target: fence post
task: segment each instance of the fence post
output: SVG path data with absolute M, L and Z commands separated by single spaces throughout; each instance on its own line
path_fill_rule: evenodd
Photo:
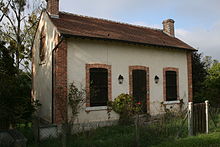
M 36 116 L 35 115 L 33 120 L 33 124 L 32 128 L 33 126 L 34 138 L 35 142 L 37 145 L 40 139 L 39 132 L 39 121 L 40 121 L 38 117 Z
M 136 114 L 135 123 L 135 137 L 136 147 L 137 147 L 141 146 L 139 144 L 140 140 L 139 139 L 139 114 Z
M 209 102 L 207 99 L 205 102 L 205 112 L 206 116 L 205 114 L 206 118 L 206 134 L 208 134 L 209 130 L 209 119 L 208 114 L 209 110 L 208 106 Z
M 189 102 L 188 105 L 188 132 L 189 136 L 193 136 L 193 102 Z

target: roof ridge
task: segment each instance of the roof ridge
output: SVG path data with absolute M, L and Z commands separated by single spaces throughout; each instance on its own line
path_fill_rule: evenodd
M 150 27 L 139 25 L 132 24 L 123 22 L 116 21 L 103 18 L 99 18 L 90 16 L 83 15 L 70 13 L 68 12 L 60 11 L 60 13 L 67 14 L 67 15 L 71 15 L 78 16 L 86 18 L 90 18 L 98 20 L 102 20 L 118 24 L 122 24 L 135 27 L 149 29 L 158 31 L 162 31 L 162 29 L 161 29 Z

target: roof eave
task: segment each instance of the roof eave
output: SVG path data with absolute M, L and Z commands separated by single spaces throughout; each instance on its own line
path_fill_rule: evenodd
M 137 44 L 147 46 L 151 46 L 162 47 L 167 48 L 180 49 L 190 51 L 197 51 L 197 50 L 191 47 L 192 48 L 183 48 L 174 46 L 160 45 L 152 44 L 148 43 L 134 42 L 135 41 L 122 40 L 118 39 L 106 38 L 97 37 L 83 36 L 70 34 L 60 31 L 61 34 L 68 38 L 70 37 L 83 38 L 91 39 L 104 40 L 114 41 L 127 43 L 132 44 Z

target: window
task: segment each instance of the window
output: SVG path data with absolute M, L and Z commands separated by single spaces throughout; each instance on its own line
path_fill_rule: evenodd
M 144 66 L 135 65 L 133 66 L 129 66 L 129 92 L 132 96 L 136 102 L 141 103 L 142 112 L 150 112 L 150 108 L 149 89 L 149 68 Z
M 166 71 L 166 97 L 167 101 L 177 100 L 177 75 L 175 71 Z
M 44 27 L 43 26 L 41 31 L 40 38 L 40 43 L 39 54 L 40 60 L 41 62 L 45 60 L 46 46 L 46 36 Z
M 111 67 L 110 65 L 102 64 L 87 64 L 86 67 L 86 89 L 87 95 L 86 106 L 89 107 L 102 106 L 106 106 L 108 101 L 111 101 Z
M 167 101 L 172 101 L 179 100 L 179 72 L 178 68 L 167 67 L 163 69 L 163 80 L 164 78 L 163 86 L 164 100 Z
M 133 86 L 132 84 L 133 92 L 133 97 L 136 103 L 137 102 L 141 102 L 142 110 L 143 112 L 147 112 L 146 104 L 147 90 L 146 74 L 146 70 L 133 70 L 132 73 L 132 80 Z
M 90 68 L 90 106 L 105 106 L 107 105 L 108 97 L 108 73 L 107 69 L 101 68 Z

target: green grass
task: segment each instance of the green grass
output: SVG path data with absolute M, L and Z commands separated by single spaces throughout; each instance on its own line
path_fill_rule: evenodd
M 66 144 L 70 147 L 119 147 L 117 146 L 124 147 L 132 147 L 136 146 L 135 132 L 135 128 L 133 125 L 129 125 L 125 126 L 118 125 L 116 126 L 106 127 L 95 129 L 97 130 L 86 131 L 76 135 L 68 136 L 68 144 Z M 168 140 L 173 140 L 174 136 L 175 138 L 177 133 L 176 133 L 179 128 L 173 124 L 173 125 L 169 123 L 170 124 L 164 125 L 158 124 L 142 127 L 139 130 L 140 134 L 139 145 L 145 147 L 143 146 L 155 145 Z M 59 139 L 49 139 L 45 141 L 43 141 L 39 144 L 41 147 L 45 147 L 49 146 L 58 147 L 62 146 L 61 138 L 57 138 Z M 28 146 L 37 147 L 37 146 L 34 142 L 33 135 L 30 135 L 31 131 L 27 129 L 23 129 L 21 130 L 29 140 L 28 145 Z
M 188 133 L 187 128 L 187 122 L 183 123 L 183 119 L 179 118 L 177 119 L 172 116 L 167 117 L 169 118 L 164 118 L 157 123 L 152 124 L 143 126 L 139 129 L 139 145 L 142 147 L 202 147 L 220 147 L 220 127 L 216 128 L 211 122 L 210 125 L 212 133 L 208 134 L 203 134 L 196 136 L 191 137 L 187 137 Z M 116 126 L 112 126 L 108 127 L 98 128 L 95 130 L 87 131 L 74 135 L 69 135 L 67 139 L 67 146 L 70 147 L 132 147 L 136 146 L 135 128 L 134 125 L 118 125 Z M 58 147 L 62 146 L 61 137 L 56 139 L 50 139 L 43 141 L 38 144 L 35 144 L 32 130 L 29 128 L 21 127 L 20 131 L 27 137 L 28 141 L 28 146 L 33 147 L 50 147 L 50 146 L 54 147 Z
M 85 132 L 77 135 L 71 136 L 68 139 L 68 147 L 134 147 L 136 143 L 135 142 L 135 137 L 133 129 L 135 129 L 131 126 L 114 126 L 112 127 L 108 127 L 100 128 L 96 130 L 88 132 Z M 150 132 L 141 132 L 140 137 L 140 139 L 139 143 L 141 147 L 151 146 L 152 147 L 220 147 L 220 132 L 216 132 L 209 134 L 203 134 L 196 136 L 177 139 L 176 140 L 174 136 L 167 136 L 167 137 L 161 134 L 157 134 L 151 130 Z M 60 147 L 62 144 L 61 139 L 48 139 L 48 140 L 41 142 L 40 145 L 42 147 L 49 147 L 51 146 L 56 147 Z M 36 147 L 38 146 L 34 144 L 29 144 L 29 146 Z M 147 130 L 142 130 L 145 131 Z
M 207 134 L 202 134 L 197 136 L 189 137 L 181 139 L 177 139 L 172 141 L 167 141 L 154 146 L 152 147 L 220 147 L 220 132 L 213 132 L 215 133 Z

